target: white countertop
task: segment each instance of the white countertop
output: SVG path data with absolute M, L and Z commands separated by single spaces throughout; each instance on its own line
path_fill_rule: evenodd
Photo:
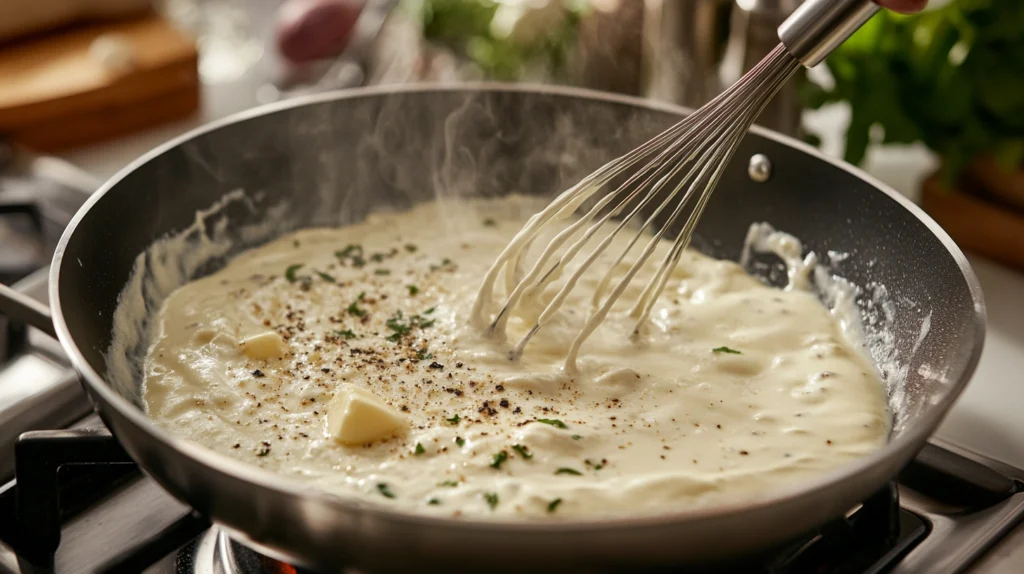
M 1024 314 L 1021 300 L 1024 296 L 1024 275 L 979 257 L 967 255 L 980 279 L 987 303 L 989 322 L 985 348 L 973 380 L 938 432 L 938 437 L 1024 469 Z M 107 178 L 136 157 L 154 146 L 207 120 L 223 116 L 256 104 L 256 86 L 207 86 L 203 112 L 194 118 L 104 144 L 75 150 L 62 156 L 100 178 Z M 918 198 L 918 182 L 935 167 L 935 159 L 920 147 L 875 149 L 870 152 L 866 170 L 914 200 Z M 848 111 L 840 106 L 807 115 L 808 125 L 822 136 L 824 151 L 834 155 L 841 153 L 841 133 L 848 117 Z

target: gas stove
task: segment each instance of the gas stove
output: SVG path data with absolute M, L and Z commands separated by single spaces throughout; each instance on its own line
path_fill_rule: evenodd
M 97 418 L 56 342 L 34 329 L 0 321 L 0 502 L 0 573 L 57 572 L 146 572 L 166 574 L 303 571 L 233 540 L 229 533 L 177 501 L 139 471 Z M 813 573 L 1021 572 L 1024 560 L 1024 470 L 935 440 L 902 473 L 898 479 L 839 519 L 769 552 L 690 572 Z M 0 278 L 40 301 L 46 302 L 47 265 L 61 230 L 85 199 L 91 182 L 66 166 L 0 158 Z M 658 572 L 677 572 L 680 568 L 664 568 Z

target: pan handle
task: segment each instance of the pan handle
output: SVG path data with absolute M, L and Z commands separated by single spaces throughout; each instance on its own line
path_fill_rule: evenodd
M 4 302 L 4 315 L 14 322 L 25 323 L 56 339 L 57 338 L 50 307 L 4 284 L 0 284 L 0 301 Z

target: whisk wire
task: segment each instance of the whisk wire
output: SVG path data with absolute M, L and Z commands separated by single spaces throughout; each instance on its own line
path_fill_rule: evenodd
M 492 334 L 503 336 L 514 309 L 537 308 L 538 299 L 548 286 L 560 279 L 570 264 L 603 230 L 609 229 L 573 270 L 532 321 L 532 325 L 509 353 L 511 359 L 519 358 L 534 335 L 558 313 L 583 276 L 628 226 L 635 233 L 601 277 L 592 296 L 590 313 L 568 350 L 564 369 L 574 373 L 580 348 L 603 321 L 676 223 L 683 222 L 655 273 L 649 278 L 627 313 L 636 321 L 631 335 L 639 333 L 667 285 L 714 190 L 747 131 L 770 100 L 801 64 L 781 45 L 749 71 L 739 82 L 681 121 L 630 152 L 607 163 L 556 198 L 547 208 L 530 218 L 488 270 L 473 309 L 474 324 Z M 622 175 L 625 179 L 584 209 L 582 214 L 554 236 L 524 274 L 523 259 L 533 243 L 550 224 L 568 219 L 598 193 Z M 492 319 L 487 320 L 485 311 L 491 307 L 495 280 L 504 269 L 505 300 Z M 619 277 L 619 270 L 642 237 L 649 238 L 639 253 Z M 644 213 L 643 223 L 630 225 Z

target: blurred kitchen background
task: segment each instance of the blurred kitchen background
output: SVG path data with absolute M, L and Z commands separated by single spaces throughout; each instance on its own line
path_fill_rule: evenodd
M 368 0 L 360 11 L 355 0 L 0 0 L 0 214 L 9 190 L 39 177 L 90 190 L 148 149 L 195 126 L 261 104 L 327 90 L 383 84 L 490 80 L 555 83 L 615 92 L 689 106 L 704 104 L 777 44 L 776 28 L 801 0 Z M 1013 462 L 1024 465 L 1024 422 L 1016 432 L 980 424 L 997 410 L 1018 421 L 1024 390 L 1016 379 L 1024 369 L 1024 330 L 1019 301 L 1024 292 L 1024 22 L 1024 3 L 1019 0 L 933 0 L 927 12 L 911 17 L 882 12 L 818 68 L 795 79 L 780 93 L 758 123 L 821 147 L 825 153 L 856 163 L 923 206 L 967 252 L 981 277 L 990 308 L 988 343 L 976 378 L 943 429 L 980 452 L 1018 453 Z M 10 241 L 0 220 L 0 245 Z

